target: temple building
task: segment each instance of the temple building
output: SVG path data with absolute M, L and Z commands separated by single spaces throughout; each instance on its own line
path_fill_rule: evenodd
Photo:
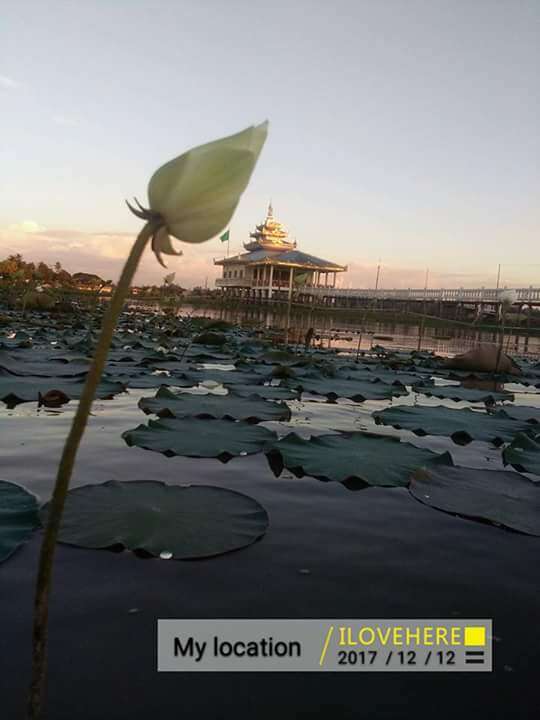
M 247 252 L 213 261 L 215 265 L 221 265 L 223 269 L 222 277 L 216 280 L 216 285 L 229 295 L 262 299 L 286 300 L 291 299 L 294 293 L 301 293 L 303 288 L 322 287 L 333 288 L 336 284 L 337 273 L 347 271 L 346 267 L 297 250 L 296 242 L 290 240 L 282 224 L 274 220 L 272 204 L 270 203 L 265 221 L 257 226 L 250 236 L 251 240 L 243 245 Z

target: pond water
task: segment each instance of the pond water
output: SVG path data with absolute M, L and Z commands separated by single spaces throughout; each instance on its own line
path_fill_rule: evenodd
M 317 315 L 305 309 L 292 308 L 289 314 L 283 307 L 276 309 L 258 306 L 231 308 L 206 308 L 184 305 L 180 312 L 200 316 L 206 316 L 254 328 L 290 328 L 290 338 L 302 338 L 310 327 L 314 327 L 319 338 L 316 342 L 325 347 L 335 347 L 350 351 L 367 350 L 378 344 L 393 349 L 419 349 L 432 351 L 440 355 L 452 355 L 464 352 L 481 345 L 499 345 L 501 335 L 496 331 L 452 324 L 434 328 L 427 325 L 422 330 L 420 324 L 391 321 L 362 321 L 363 310 L 359 310 L 357 318 L 330 313 Z M 525 330 L 518 332 L 506 332 L 504 342 L 506 353 L 540 358 L 540 335 L 530 335 Z M 419 337 L 422 332 L 422 338 L 419 348 Z
M 96 401 L 74 472 L 72 487 L 114 480 L 157 480 L 172 484 L 218 485 L 243 492 L 259 501 L 270 514 L 270 527 L 263 538 L 248 548 L 207 560 L 182 562 L 139 559 L 129 552 L 94 551 L 58 546 L 50 631 L 49 717 L 53 720 L 133 720 L 183 716 L 200 718 L 277 717 L 293 720 L 316 717 L 345 718 L 445 718 L 466 717 L 532 718 L 533 703 L 530 691 L 536 681 L 540 640 L 538 538 L 449 515 L 417 502 L 405 488 L 370 488 L 354 492 L 339 483 L 296 477 L 286 470 L 276 478 L 264 453 L 223 462 L 218 460 L 167 456 L 126 445 L 120 435 L 147 419 L 136 405 L 141 397 L 154 395 L 154 390 L 131 389 L 111 400 Z M 495 637 L 493 674 L 374 674 L 359 677 L 334 674 L 235 674 L 158 674 L 155 669 L 155 635 L 157 618 L 222 618 L 493 618 Z M 470 403 L 440 400 L 413 393 L 392 400 L 328 403 L 313 395 L 289 402 L 293 414 L 290 423 L 263 423 L 281 435 L 292 430 L 304 436 L 342 430 L 362 430 L 400 437 L 417 446 L 451 453 L 456 464 L 477 468 L 503 469 L 500 450 L 488 443 L 472 442 L 464 448 L 443 437 L 419 437 L 410 432 L 375 425 L 371 412 L 390 406 L 420 404 L 425 406 L 476 407 Z M 38 409 L 35 403 L 23 403 L 10 410 L 0 402 L 1 479 L 23 485 L 45 501 L 50 497 L 57 463 L 75 409 L 73 401 L 59 410 Z M 21 718 L 29 672 L 32 596 L 39 543 L 38 533 L 0 568 L 0 694 L 4 718 Z M 540 391 L 513 384 L 517 404 L 540 407 Z M 209 367 L 228 368 L 217 362 Z

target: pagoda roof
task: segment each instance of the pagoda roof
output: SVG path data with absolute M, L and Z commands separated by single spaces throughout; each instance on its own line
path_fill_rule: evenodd
M 308 269 L 324 269 L 337 272 L 346 271 L 346 267 L 295 249 L 287 249 L 282 251 L 260 249 L 215 261 L 215 265 L 242 264 L 246 265 L 253 264 L 268 264 L 301 267 Z

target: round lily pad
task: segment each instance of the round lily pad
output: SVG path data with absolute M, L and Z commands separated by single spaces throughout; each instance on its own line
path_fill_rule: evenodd
M 395 406 L 373 414 L 376 423 L 392 426 L 399 429 L 410 430 L 418 435 L 438 435 L 450 437 L 456 444 L 465 445 L 474 440 L 489 442 L 499 446 L 506 442 L 510 442 L 516 433 L 527 429 L 531 426 L 526 422 L 513 419 L 506 414 L 504 410 L 491 413 L 469 409 L 453 409 L 442 406 Z
M 38 504 L 35 497 L 20 486 L 8 482 L 0 481 L 0 562 L 4 561 L 14 553 L 20 545 L 27 541 L 33 531 L 39 524 Z
M 181 418 L 190 416 L 194 417 L 232 419 L 244 420 L 249 422 L 270 421 L 286 421 L 290 419 L 291 412 L 288 406 L 284 403 L 271 402 L 257 396 L 241 397 L 234 394 L 220 395 L 199 395 L 184 393 L 174 393 L 166 388 L 160 388 L 155 396 L 142 398 L 137 405 L 147 414 L 153 413 L 161 417 L 174 417 Z
M 265 509 L 252 498 L 241 493 L 220 487 L 191 485 L 177 486 L 154 481 L 138 481 L 122 482 L 110 481 L 102 484 L 82 486 L 68 492 L 59 537 L 60 542 L 85 548 L 101 549 L 121 546 L 132 551 L 142 551 L 156 557 L 180 559 L 194 559 L 214 556 L 245 547 L 265 534 L 269 520 Z M 45 521 L 48 510 L 48 504 L 41 510 Z
M 412 476 L 409 491 L 419 501 L 442 511 L 491 522 L 527 534 L 540 536 L 540 484 L 532 481 L 516 472 L 492 470 L 484 470 L 462 467 L 450 467 L 440 465 L 416 470 Z
M 519 472 L 527 472 L 533 474 L 540 475 L 540 434 L 519 433 L 514 439 L 511 444 L 506 447 L 503 452 L 503 461 L 505 465 L 512 464 Z
M 160 452 L 168 456 L 213 457 L 226 461 L 235 456 L 243 456 L 260 452 L 265 449 L 277 439 L 276 434 L 266 428 L 242 421 L 238 422 L 216 419 L 190 418 L 163 418 L 124 432 L 122 436 L 129 446 L 135 445 L 150 450 Z
M 452 464 L 452 458 L 447 452 L 439 455 L 429 450 L 416 447 L 397 438 L 358 432 L 313 436 L 306 440 L 292 432 L 276 443 L 268 453 L 268 459 L 273 470 L 277 475 L 285 467 L 300 477 L 307 474 L 322 480 L 342 482 L 350 489 L 361 489 L 368 486 L 407 486 L 410 474 L 415 468 L 434 462 Z

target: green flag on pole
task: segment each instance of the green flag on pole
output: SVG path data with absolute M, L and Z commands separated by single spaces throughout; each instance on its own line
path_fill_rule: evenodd
M 228 230 L 220 236 L 221 243 L 222 242 L 228 242 L 229 240 L 230 231 Z

